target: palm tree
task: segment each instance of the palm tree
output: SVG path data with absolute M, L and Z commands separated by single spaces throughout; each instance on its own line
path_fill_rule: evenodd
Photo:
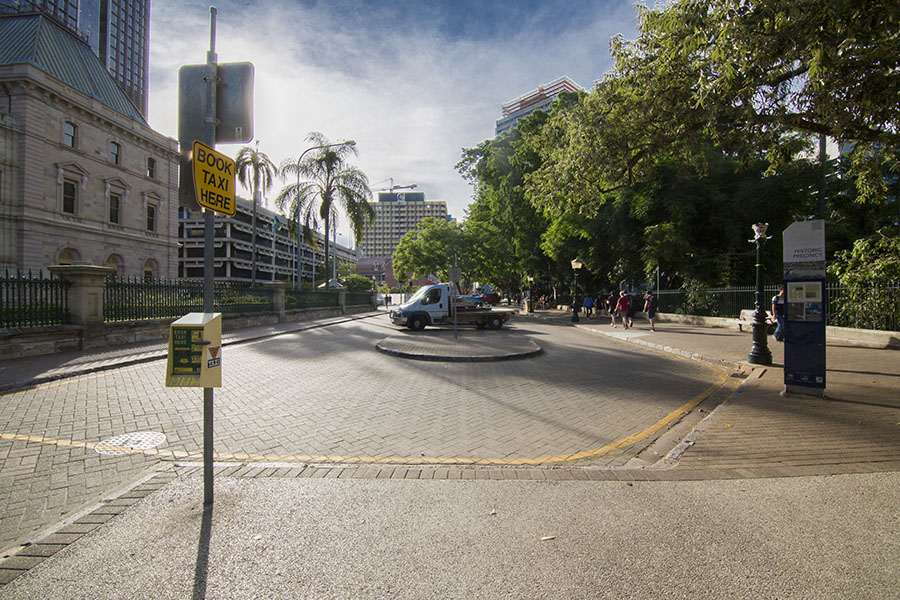
M 261 193 L 271 189 L 274 177 L 278 174 L 278 169 L 265 153 L 261 153 L 258 149 L 259 141 L 257 140 L 255 149 L 250 147 L 242 147 L 235 158 L 235 167 L 237 178 L 241 185 L 252 192 L 253 197 L 252 228 L 252 270 L 251 281 L 254 285 L 256 281 L 257 235 L 257 207 L 260 202 Z
M 375 211 L 369 203 L 371 196 L 367 176 L 359 169 L 350 165 L 347 158 L 358 155 L 354 142 L 331 144 L 323 134 L 312 131 L 305 139 L 314 145 L 302 153 L 296 161 L 286 159 L 280 166 L 281 177 L 296 176 L 296 183 L 290 183 L 283 188 L 276 199 L 277 206 L 283 209 L 287 206 L 289 214 L 300 215 L 305 242 L 312 245 L 316 243 L 316 233 L 320 220 L 324 226 L 326 242 L 325 247 L 325 264 L 327 269 L 329 258 L 328 235 L 339 216 L 338 208 L 342 208 L 351 225 L 356 243 L 360 242 L 365 224 L 375 221 Z

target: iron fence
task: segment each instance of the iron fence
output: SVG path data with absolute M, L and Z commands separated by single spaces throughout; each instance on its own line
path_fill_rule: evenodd
M 169 280 L 161 279 L 145 280 L 137 278 L 109 278 L 106 282 L 104 293 L 104 318 L 106 322 L 171 318 L 180 317 L 188 312 L 203 312 L 203 282 L 190 280 Z M 246 283 L 214 282 L 214 310 L 225 314 L 266 312 L 273 310 L 272 290 Z
M 285 309 L 292 309 L 317 308 L 330 307 L 340 307 L 340 291 L 336 290 L 301 290 L 291 289 L 286 291 L 285 298 Z
M 345 303 L 348 306 L 354 306 L 373 305 L 372 292 L 346 292 Z
M 826 307 L 826 324 L 832 326 L 889 331 L 900 331 L 900 281 L 891 284 L 876 286 L 847 286 L 831 283 L 825 285 Z M 755 309 L 755 287 L 749 287 L 664 290 L 659 291 L 660 312 L 721 317 L 737 317 L 742 309 Z M 769 311 L 771 299 L 780 287 L 776 285 L 769 285 L 764 288 L 764 307 Z
M 68 324 L 68 282 L 53 275 L 45 278 L 41 272 L 36 276 L 29 270 L 27 274 L 19 271 L 11 275 L 7 269 L 0 279 L 0 329 L 39 327 Z

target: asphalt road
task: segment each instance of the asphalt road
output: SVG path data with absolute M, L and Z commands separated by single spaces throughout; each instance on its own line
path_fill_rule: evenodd
M 898 556 L 896 492 L 900 474 L 881 473 L 827 477 L 677 482 L 338 480 L 327 479 L 225 478 L 218 483 L 215 509 L 203 513 L 201 477 L 179 477 L 93 533 L 64 549 L 0 590 L 4 599 L 218 598 L 518 599 L 792 599 L 827 600 L 896 598 Z
M 540 356 L 516 361 L 485 363 L 441 363 L 404 360 L 376 352 L 375 342 L 398 333 L 385 316 L 300 332 L 226 348 L 223 355 L 223 387 L 215 392 L 215 447 L 218 460 L 253 460 L 303 463 L 312 461 L 425 462 L 449 465 L 485 461 L 500 465 L 541 464 L 622 464 L 657 435 L 644 433 L 676 410 L 718 388 L 724 376 L 704 365 L 630 347 L 568 327 L 536 322 L 519 322 L 499 332 L 467 332 L 489 344 L 500 335 L 530 336 L 545 349 Z M 8 546 L 138 478 L 160 460 L 199 459 L 202 446 L 202 390 L 164 388 L 164 362 L 156 361 L 43 385 L 38 388 L 4 395 L 0 407 L 0 433 L 20 437 L 0 440 L 0 548 Z M 98 444 L 113 437 L 138 432 L 164 433 L 165 441 L 148 452 L 117 455 L 97 453 Z M 630 440 L 622 447 L 609 451 L 611 442 Z

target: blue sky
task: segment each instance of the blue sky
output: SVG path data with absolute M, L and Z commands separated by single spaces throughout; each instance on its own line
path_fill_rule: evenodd
M 227 1 L 217 3 L 217 52 L 219 62 L 253 61 L 255 68 L 255 139 L 275 163 L 298 156 L 307 146 L 305 135 L 318 130 L 334 141 L 355 139 L 359 153 L 357 163 L 373 184 L 392 177 L 396 185 L 416 183 L 427 199 L 447 201 L 451 214 L 462 220 L 473 191 L 454 169 L 462 150 L 491 137 L 503 103 L 564 75 L 588 89 L 610 68 L 609 38 L 620 33 L 631 39 L 636 35 L 636 11 L 631 2 L 616 0 L 383 0 L 319 0 Z M 171 0 L 153 0 L 151 6 L 150 123 L 156 130 L 177 138 L 177 72 L 180 65 L 204 63 L 209 41 L 209 5 Z M 219 145 L 218 150 L 234 156 L 240 145 Z M 279 180 L 267 198 L 273 199 L 282 185 Z M 387 181 L 372 187 L 388 187 Z

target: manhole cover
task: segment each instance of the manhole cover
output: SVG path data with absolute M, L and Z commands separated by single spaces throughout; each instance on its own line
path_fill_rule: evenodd
M 95 451 L 102 454 L 111 455 L 119 455 L 126 454 L 132 451 L 146 450 L 157 446 L 163 443 L 166 439 L 164 434 L 158 432 L 146 431 L 125 434 L 109 438 L 102 441 L 95 447 Z

